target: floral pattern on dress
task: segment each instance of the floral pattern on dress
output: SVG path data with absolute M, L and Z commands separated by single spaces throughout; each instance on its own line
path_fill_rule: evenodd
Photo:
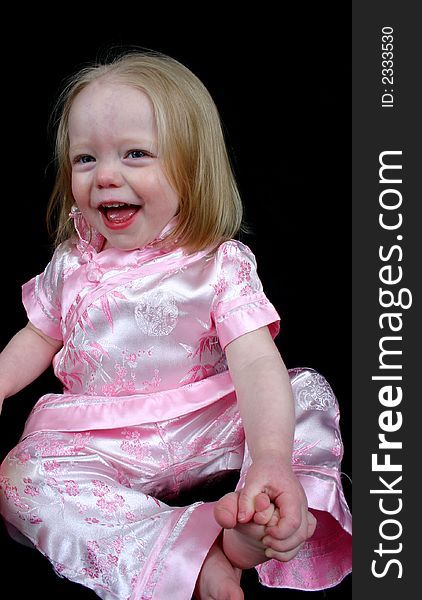
M 336 399 L 332 390 L 331 387 L 323 376 L 315 372 L 308 378 L 304 387 L 298 391 L 298 405 L 304 410 L 310 410 L 327 411 L 336 405 Z
M 171 293 L 163 291 L 152 291 L 143 294 L 135 307 L 135 320 L 141 332 L 149 336 L 166 336 L 170 334 L 177 325 L 178 317 L 179 313 L 175 298 Z

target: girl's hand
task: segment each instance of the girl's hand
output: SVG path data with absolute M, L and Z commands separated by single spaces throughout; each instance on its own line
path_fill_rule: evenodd
M 266 556 L 282 561 L 288 561 L 296 555 L 305 541 L 314 534 L 317 519 L 308 511 L 307 500 L 303 488 L 293 472 L 290 465 L 285 465 L 279 455 L 268 453 L 267 455 L 255 458 L 248 472 L 243 490 L 240 491 L 238 519 L 241 524 L 252 520 L 256 510 L 255 500 L 259 494 L 262 502 L 262 493 L 266 494 L 275 507 L 279 522 L 268 527 L 262 541 L 267 548 Z

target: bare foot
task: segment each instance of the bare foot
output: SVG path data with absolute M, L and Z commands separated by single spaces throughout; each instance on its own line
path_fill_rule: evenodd
M 221 535 L 211 548 L 203 564 L 198 577 L 194 593 L 194 597 L 200 600 L 244 600 L 244 595 L 241 589 L 240 584 L 241 570 L 233 567 L 225 555 L 221 547 Z
M 278 511 L 270 501 L 266 494 L 260 494 L 255 501 L 256 511 L 252 521 L 248 523 L 239 523 L 237 519 L 238 503 L 238 492 L 232 492 L 223 497 L 217 504 L 214 511 L 214 515 L 218 523 L 224 528 L 223 537 L 223 552 L 233 566 L 242 569 L 248 569 L 268 560 L 265 551 L 267 547 L 261 542 L 266 533 L 266 527 L 275 525 L 279 519 Z

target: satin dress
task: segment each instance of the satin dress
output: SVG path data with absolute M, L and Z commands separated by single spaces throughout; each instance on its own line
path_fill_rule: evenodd
M 93 589 L 100 598 L 128 600 L 190 600 L 204 559 L 221 530 L 213 516 L 213 503 L 197 500 L 186 504 L 177 500 L 192 489 L 209 489 L 227 474 L 239 473 L 237 489 L 241 488 L 251 462 L 224 351 L 226 345 L 239 336 L 267 325 L 274 338 L 279 329 L 279 316 L 263 291 L 252 252 L 239 241 L 224 242 L 215 252 L 204 251 L 189 255 L 181 249 L 165 250 L 154 244 L 129 252 L 112 248 L 100 251 L 104 239 L 88 228 L 77 210 L 73 215 L 78 236 L 58 246 L 46 270 L 23 286 L 23 301 L 32 324 L 64 344 L 53 360 L 55 374 L 63 384 L 63 394 L 46 394 L 36 403 L 27 420 L 21 440 L 3 461 L 0 470 L 0 510 L 13 537 L 33 545 L 49 559 L 58 574 Z M 343 453 L 337 399 L 324 377 L 311 369 L 289 370 L 296 404 L 296 424 L 293 464 L 318 523 L 315 533 L 294 559 L 284 564 L 273 559 L 256 567 L 262 585 L 315 591 L 337 585 L 351 570 L 351 516 L 342 489 L 339 470 Z M 172 226 L 171 222 L 162 233 L 163 238 Z

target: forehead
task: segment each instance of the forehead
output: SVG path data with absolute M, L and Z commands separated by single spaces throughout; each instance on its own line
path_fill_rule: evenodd
M 104 128 L 106 131 L 113 127 L 140 128 L 154 132 L 156 128 L 153 105 L 145 92 L 128 84 L 99 79 L 88 84 L 73 100 L 69 114 L 69 134 L 74 130 L 82 131 L 87 127 L 91 128 L 96 126 Z

